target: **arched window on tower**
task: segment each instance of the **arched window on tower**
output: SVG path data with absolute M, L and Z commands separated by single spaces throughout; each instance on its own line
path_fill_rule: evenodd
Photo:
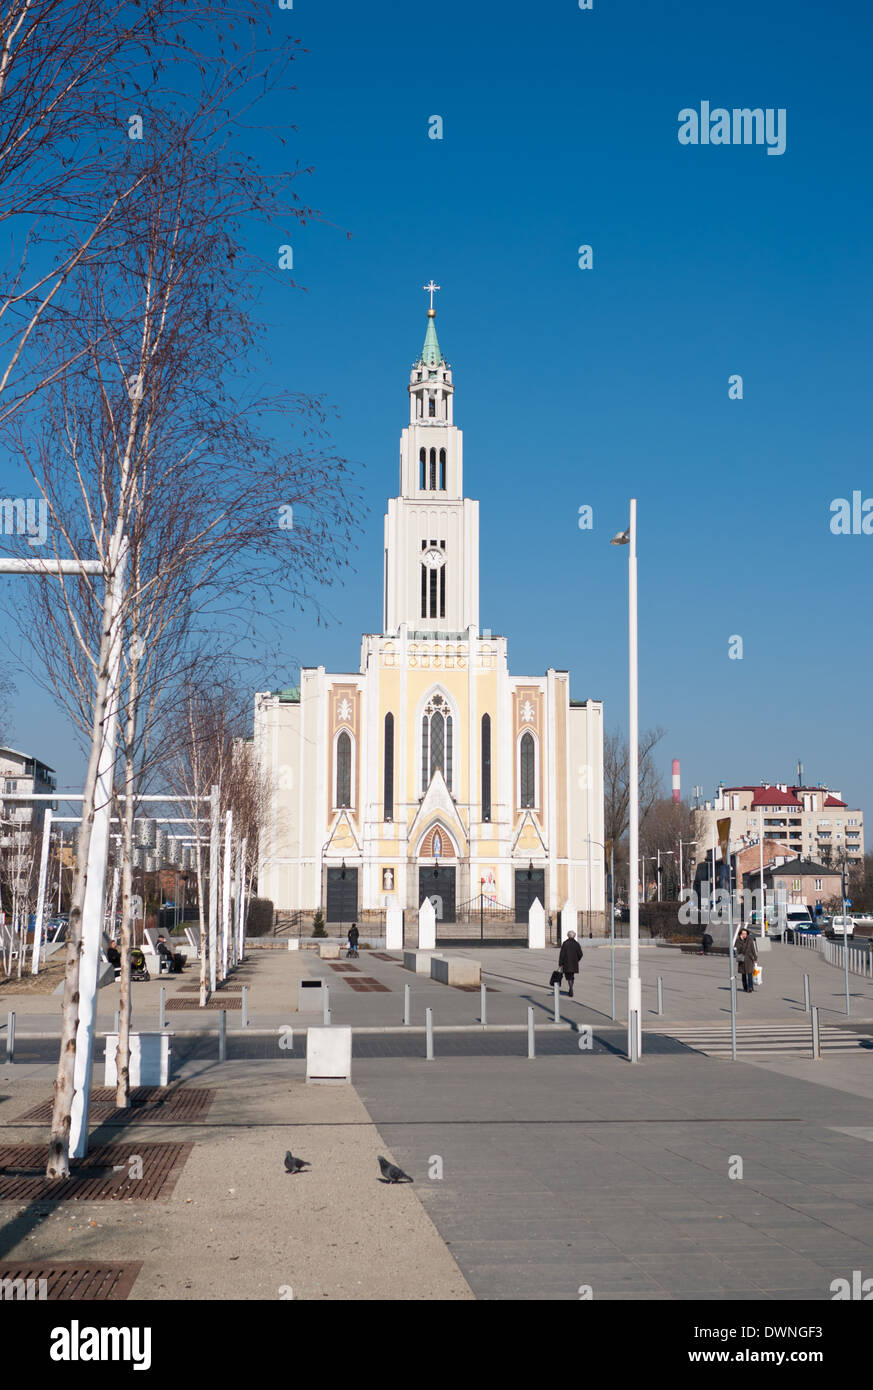
M 340 808 L 349 808 L 351 804 L 351 740 L 349 734 L 344 730 L 339 734 L 336 744 L 336 796 L 335 807 Z
M 439 462 L 440 466 L 439 473 L 439 490 L 446 491 L 446 450 L 441 448 L 439 456 Z
M 420 461 L 420 479 L 419 484 L 420 490 L 425 490 L 426 486 L 426 451 L 423 447 L 420 451 L 419 463 Z
M 522 737 L 520 745 L 520 766 L 519 770 L 520 804 L 521 808 L 532 808 L 536 806 L 535 793 L 535 768 L 536 760 L 534 739 L 530 733 L 526 732 Z
M 436 414 L 436 404 L 435 397 L 431 395 L 428 402 L 428 414 L 432 419 Z
M 430 490 L 436 490 L 436 450 L 432 448 L 430 451 Z

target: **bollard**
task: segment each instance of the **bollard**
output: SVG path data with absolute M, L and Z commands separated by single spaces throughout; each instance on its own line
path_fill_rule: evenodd
M 325 1026 L 329 1026 L 331 1021 L 329 1002 L 329 985 L 325 982 L 323 986 L 323 1022 Z
M 560 988 L 559 984 L 554 984 L 554 1023 L 557 1024 L 560 1022 Z
M 730 984 L 731 992 L 731 1052 L 733 1061 L 737 1061 L 736 1009 L 737 1003 L 736 981 L 736 977 L 732 975 Z
M 434 1056 L 433 1041 L 433 1014 L 431 1008 L 427 1008 L 425 1012 L 426 1026 L 426 1060 L 433 1060 Z
M 226 1026 L 227 1014 L 226 1010 L 221 1010 L 219 1017 L 219 1031 L 218 1038 L 219 1042 L 218 1059 L 221 1063 L 226 1060 Z
M 819 1011 L 817 1006 L 812 1006 L 811 1011 L 812 1035 L 812 1056 L 813 1060 L 821 1060 L 821 1049 L 819 1019 Z
M 528 1007 L 527 1012 L 528 1048 L 528 1059 L 535 1059 L 535 1040 L 534 1011 L 533 1007 Z
M 12 1064 L 14 1060 L 15 1030 L 15 1012 L 11 1010 L 8 1014 L 6 1048 L 6 1060 L 8 1064 Z
M 410 1009 L 410 988 L 409 984 L 404 984 L 404 1009 L 403 1022 L 407 1027 L 410 1023 L 411 1014 Z
M 639 1062 L 638 1016 L 636 1010 L 630 1012 L 629 1021 L 630 1055 L 630 1060 L 633 1064 Z
M 487 1009 L 486 986 L 484 982 L 480 982 L 480 1002 L 481 1023 L 483 1027 L 487 1027 Z
M 804 1004 L 804 1009 L 808 1014 L 810 1010 L 810 977 L 808 973 L 803 974 Z
M 166 1026 L 165 1010 L 166 1000 L 166 989 L 161 985 L 159 995 L 159 1030 L 162 1031 Z
M 657 986 L 658 1004 L 657 1011 L 658 1015 L 663 1015 L 663 986 L 662 977 L 657 977 Z
M 247 994 L 248 986 L 242 986 L 242 1015 L 241 1026 L 244 1030 L 248 1026 L 247 1007 Z

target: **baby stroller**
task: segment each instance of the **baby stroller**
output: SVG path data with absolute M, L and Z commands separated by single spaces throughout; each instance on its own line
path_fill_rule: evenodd
M 131 947 L 131 981 L 149 981 L 151 977 L 147 967 L 144 954 L 140 948 Z

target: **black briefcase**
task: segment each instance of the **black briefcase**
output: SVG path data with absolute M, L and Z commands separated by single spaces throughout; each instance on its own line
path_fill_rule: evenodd
M 563 976 L 561 970 L 554 970 L 550 978 L 549 985 L 553 986 L 561 983 Z

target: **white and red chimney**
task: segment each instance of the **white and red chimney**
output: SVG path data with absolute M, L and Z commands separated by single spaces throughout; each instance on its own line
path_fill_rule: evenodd
M 672 762 L 672 799 L 674 803 L 678 803 L 681 799 L 680 784 L 680 759 L 674 758 Z

